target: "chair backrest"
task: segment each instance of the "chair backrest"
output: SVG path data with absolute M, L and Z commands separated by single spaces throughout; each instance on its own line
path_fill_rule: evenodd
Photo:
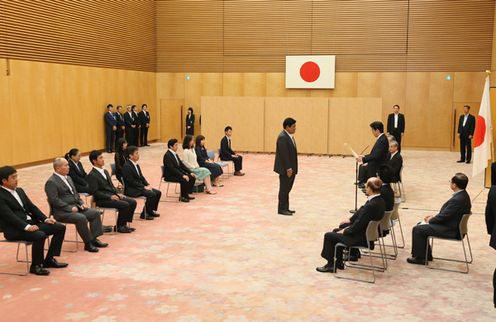
M 471 213 L 464 214 L 460 222 L 459 226 L 460 234 L 460 238 L 463 239 L 468 232 L 468 221 L 472 213 L 470 212 Z
M 111 176 L 115 176 L 116 172 L 116 165 L 117 164 L 114 163 L 110 164 L 111 170 Z
M 395 202 L 393 208 L 391 216 L 391 220 L 398 220 L 399 216 L 399 207 L 401 202 L 396 202 L 396 198 L 395 197 Z
M 402 183 L 402 178 L 403 178 L 402 174 L 403 170 L 403 165 L 402 165 L 399 171 L 398 179 L 400 183 L 401 181 Z
M 164 169 L 165 169 L 163 165 L 161 165 L 161 178 L 165 178 L 165 176 Z
M 391 224 L 391 218 L 393 211 L 385 211 L 382 219 L 380 222 L 380 229 L 381 231 L 390 229 L 392 225 Z
M 377 241 L 379 237 L 378 230 L 379 226 L 381 221 L 370 221 L 368 224 L 366 232 L 366 238 L 368 243 L 372 242 Z
M 215 160 L 215 152 L 213 150 L 209 150 L 208 152 L 207 150 L 207 156 L 208 156 L 210 160 Z

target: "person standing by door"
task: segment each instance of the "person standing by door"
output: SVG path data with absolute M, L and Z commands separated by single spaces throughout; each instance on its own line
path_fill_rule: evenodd
M 194 135 L 195 116 L 193 112 L 193 111 L 192 107 L 189 107 L 187 113 L 185 123 L 186 121 L 186 135 Z
M 460 160 L 456 161 L 459 163 L 464 163 L 462 162 L 470 163 L 471 161 L 472 148 L 471 145 L 471 140 L 473 136 L 475 128 L 475 117 L 469 113 L 470 109 L 470 105 L 464 105 L 464 113 L 460 116 L 458 126 L 458 135 L 460 139 Z

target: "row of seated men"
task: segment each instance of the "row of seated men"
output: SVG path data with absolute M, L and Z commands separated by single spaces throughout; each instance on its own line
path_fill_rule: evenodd
M 348 219 L 340 223 L 338 227 L 325 234 L 321 256 L 328 261 L 324 266 L 315 268 L 318 272 L 327 273 L 334 273 L 334 265 L 339 269 L 344 269 L 344 260 L 357 261 L 360 256 L 359 250 L 355 249 L 344 258 L 343 253 L 343 247 L 338 247 L 335 254 L 335 245 L 339 243 L 349 246 L 362 246 L 367 247 L 366 230 L 369 222 L 382 220 L 385 211 L 393 210 L 394 202 L 394 194 L 388 181 L 391 177 L 390 167 L 386 165 L 379 168 L 377 177 L 372 177 L 368 179 L 365 186 L 367 198 L 366 203 Z M 450 188 L 453 192 L 452 197 L 444 204 L 436 215 L 423 217 L 425 218 L 412 228 L 412 240 L 411 257 L 407 259 L 407 263 L 425 265 L 425 260 L 432 261 L 432 252 L 429 246 L 426 254 L 427 240 L 429 236 L 449 238 L 460 238 L 459 225 L 464 214 L 471 213 L 471 203 L 469 195 L 465 190 L 468 184 L 468 177 L 462 173 L 457 173 L 451 178 Z M 388 232 L 381 232 L 383 236 Z

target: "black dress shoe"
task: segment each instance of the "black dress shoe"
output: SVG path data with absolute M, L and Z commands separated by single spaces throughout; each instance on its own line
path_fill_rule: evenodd
M 411 258 L 407 258 L 407 262 L 411 264 L 424 265 L 425 265 L 425 260 L 424 258 L 414 257 L 409 257 Z
M 151 215 L 149 215 L 147 214 L 141 213 L 140 218 L 143 219 L 149 220 L 153 220 L 155 218 Z
M 63 268 L 68 266 L 68 264 L 66 263 L 58 262 L 55 258 L 51 258 L 53 259 L 47 261 L 46 259 L 44 263 L 43 262 L 43 266 L 47 268 Z
M 89 242 L 85 243 L 84 251 L 85 250 L 89 252 L 93 252 L 94 253 L 99 252 L 99 249 L 94 246 L 91 242 Z
M 117 232 L 122 233 L 131 233 L 131 230 L 126 226 L 121 226 L 117 228 Z
M 155 211 L 154 210 L 152 216 L 155 217 L 160 217 L 160 214 Z
M 321 267 L 317 267 L 316 270 L 317 271 L 323 273 L 335 273 L 333 264 L 329 264 L 329 263 Z M 342 265 L 344 264 L 341 264 L 342 268 L 337 265 L 338 270 L 339 269 L 343 269 L 344 267 Z
M 108 233 L 112 232 L 113 228 L 112 226 L 108 226 L 104 225 L 103 228 L 104 233 Z
M 126 227 L 132 232 L 136 231 L 136 229 L 132 227 L 128 226 Z
M 466 161 L 462 160 L 459 160 L 455 162 L 459 163 L 463 163 Z
M 287 211 L 293 214 L 297 212 L 293 210 L 292 210 L 289 210 Z
M 291 216 L 294 214 L 292 213 L 291 212 L 286 210 L 287 211 L 278 211 L 278 214 L 287 216 Z
M 189 198 L 181 197 L 179 199 L 180 202 L 190 202 L 190 199 Z
M 108 246 L 109 245 L 108 243 L 104 243 L 99 240 L 96 237 L 92 242 L 92 244 L 96 247 L 100 248 L 104 248 Z
M 466 164 L 470 164 L 470 161 L 466 161 Z
M 30 273 L 33 274 L 41 276 L 46 276 L 50 274 L 50 272 L 42 267 L 41 265 L 32 265 L 30 268 Z
M 188 199 L 190 200 L 194 200 L 196 198 L 188 195 Z

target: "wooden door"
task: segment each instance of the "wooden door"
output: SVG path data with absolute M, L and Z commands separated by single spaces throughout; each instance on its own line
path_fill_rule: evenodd
M 460 141 L 457 134 L 458 130 L 458 124 L 459 118 L 463 113 L 463 108 L 466 104 L 470 106 L 470 114 L 477 118 L 480 106 L 480 102 L 454 102 L 453 105 L 453 113 L 452 138 L 452 151 L 460 151 Z M 472 143 L 473 145 L 473 140 Z
M 181 142 L 183 134 L 184 128 L 182 121 L 182 112 L 184 104 L 184 99 L 161 99 L 160 102 L 161 115 L 160 118 L 160 137 L 161 141 L 166 143 L 169 139 L 174 138 Z

